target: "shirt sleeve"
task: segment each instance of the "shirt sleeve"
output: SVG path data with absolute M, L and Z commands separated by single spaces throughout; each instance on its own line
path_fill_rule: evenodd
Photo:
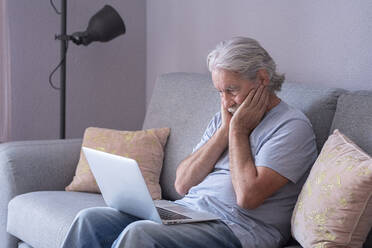
M 210 139 L 220 126 L 221 124 L 221 113 L 219 112 L 217 113 L 216 113 L 209 123 L 200 141 L 193 149 L 192 153 L 193 153 L 199 149 Z
M 317 152 L 315 136 L 312 128 L 310 124 L 302 120 L 293 119 L 295 120 L 290 120 L 282 125 L 269 137 L 256 154 L 255 161 L 256 166 L 262 166 L 270 168 L 288 179 L 294 183 L 296 183 L 313 164 L 315 161 L 317 156 Z

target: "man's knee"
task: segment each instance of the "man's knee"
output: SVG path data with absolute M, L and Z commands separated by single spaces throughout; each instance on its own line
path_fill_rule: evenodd
M 76 219 L 80 219 L 78 220 L 84 219 L 88 219 L 95 215 L 96 211 L 97 211 L 96 208 L 85 208 L 87 209 L 83 209 L 79 211 L 75 218 Z
M 131 233 L 132 234 L 154 234 L 157 232 L 155 231 L 159 229 L 159 224 L 155 223 L 151 221 L 145 220 L 140 220 L 142 221 L 137 221 L 132 223 L 125 228 L 126 231 Z
M 161 237 L 161 225 L 158 224 L 151 221 L 145 220 L 140 220 L 142 221 L 137 221 L 130 224 L 126 227 L 122 234 L 122 236 L 119 241 L 120 245 L 119 247 L 135 247 L 139 245 L 143 245 L 147 247 L 153 247 Z
M 75 218 L 74 222 L 78 224 L 89 223 L 97 222 L 103 216 L 105 211 L 106 211 L 105 208 L 99 207 L 94 207 L 90 208 L 87 208 L 80 211 L 78 213 Z

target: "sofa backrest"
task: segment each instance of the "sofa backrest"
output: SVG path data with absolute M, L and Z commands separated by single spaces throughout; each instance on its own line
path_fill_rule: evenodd
M 176 169 L 179 163 L 191 153 L 192 149 L 199 141 L 210 120 L 219 109 L 219 98 L 218 93 L 214 88 L 209 76 L 200 74 L 182 73 L 164 74 L 158 78 L 154 88 L 151 100 L 148 106 L 144 122 L 143 128 L 168 127 L 172 128 L 165 149 L 165 157 L 160 180 L 163 198 L 173 200 L 180 197 L 174 189 L 174 184 Z
M 191 153 L 192 149 L 199 141 L 212 116 L 220 110 L 220 99 L 217 91 L 213 86 L 210 76 L 208 75 L 193 73 L 171 73 L 160 76 L 157 80 L 149 106 L 148 106 L 143 127 L 145 129 L 149 128 L 170 127 L 171 131 L 165 150 L 165 157 L 160 182 L 162 189 L 163 198 L 173 200 L 180 197 L 174 189 L 174 185 L 176 170 L 179 163 Z M 340 89 L 320 88 L 304 85 L 292 83 L 284 83 L 281 92 L 277 95 L 289 104 L 298 108 L 306 114 L 312 123 L 317 137 L 318 148 L 320 149 L 328 136 L 332 121 L 335 112 L 338 96 L 346 91 Z
M 305 84 L 291 83 L 284 83 L 281 91 L 276 94 L 284 101 L 302 111 L 309 119 L 312 124 L 316 138 L 316 140 L 318 151 L 320 151 L 323 145 L 328 138 L 333 119 L 336 109 L 338 97 L 342 94 L 347 92 L 346 90 L 334 88 L 329 88 Z
M 341 95 L 338 99 L 337 107 L 333 122 L 331 129 L 331 132 L 336 129 L 338 129 L 370 155 L 372 156 L 372 91 L 357 91 L 355 92 L 349 92 Z

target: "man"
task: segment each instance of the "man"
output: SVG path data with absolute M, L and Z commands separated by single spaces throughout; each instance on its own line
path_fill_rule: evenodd
M 181 162 L 177 170 L 175 188 L 184 197 L 175 202 L 190 208 L 211 212 L 220 217 L 222 221 L 212 221 L 200 223 L 173 225 L 161 225 L 150 221 L 142 220 L 109 208 L 94 208 L 82 211 L 76 218 L 62 247 L 257 247 L 262 248 L 281 247 L 290 237 L 290 219 L 294 204 L 311 167 L 317 156 L 315 137 L 309 120 L 299 111 L 288 105 L 276 96 L 275 91 L 280 90 L 285 76 L 277 74 L 275 63 L 267 52 L 254 39 L 238 37 L 221 43 L 208 56 L 208 66 L 211 73 L 214 86 L 221 95 L 221 111 L 215 115 L 209 124 L 200 142 L 194 149 L 193 153 Z

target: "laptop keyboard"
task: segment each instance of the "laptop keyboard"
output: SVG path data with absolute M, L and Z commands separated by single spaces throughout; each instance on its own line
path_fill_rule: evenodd
M 156 208 L 159 214 L 161 219 L 166 220 L 173 220 L 186 219 L 190 219 L 192 218 L 176 213 L 171 211 L 163 208 L 157 207 Z

